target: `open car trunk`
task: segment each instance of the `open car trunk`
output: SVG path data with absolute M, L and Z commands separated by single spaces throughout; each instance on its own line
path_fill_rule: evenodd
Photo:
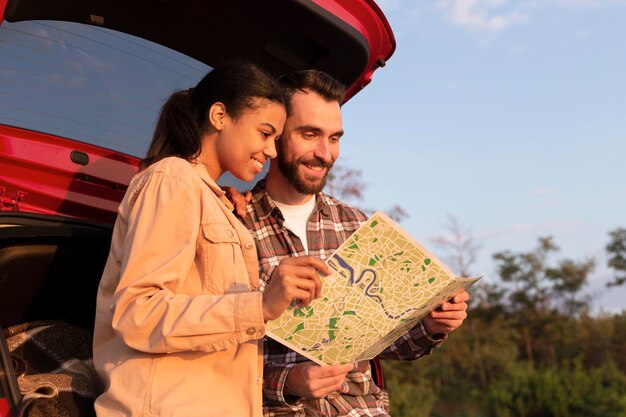
M 42 320 L 59 320 L 89 329 L 93 328 L 97 287 L 108 255 L 112 229 L 110 225 L 99 224 L 75 219 L 18 212 L 0 212 L 0 312 L 0 326 L 4 328 L 27 321 Z
M 9 408 L 15 416 L 19 407 L 29 415 L 53 416 L 58 415 L 93 415 L 93 401 L 99 389 L 97 378 L 91 364 L 91 337 L 94 320 L 97 286 L 108 255 L 112 228 L 107 225 L 56 216 L 0 212 L 0 324 L 8 343 L 0 376 L 3 401 L 0 405 L 0 415 L 9 415 Z M 23 400 L 19 396 L 20 391 L 33 391 Z

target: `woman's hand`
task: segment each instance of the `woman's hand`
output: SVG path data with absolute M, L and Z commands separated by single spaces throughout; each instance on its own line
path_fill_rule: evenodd
M 273 272 L 271 277 L 263 293 L 263 314 L 265 322 L 279 317 L 294 299 L 298 301 L 301 305 L 307 306 L 313 300 L 321 295 L 322 283 L 319 277 L 319 273 L 326 275 L 330 273 L 329 267 L 320 259 L 309 256 L 296 257 L 283 259 Z

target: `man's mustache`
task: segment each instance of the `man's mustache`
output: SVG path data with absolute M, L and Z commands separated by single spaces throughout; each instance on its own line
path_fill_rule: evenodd
M 326 168 L 331 169 L 334 164 L 334 162 L 328 162 L 316 157 L 315 158 L 309 159 L 305 159 L 301 160 L 302 163 L 310 166 L 317 167 Z

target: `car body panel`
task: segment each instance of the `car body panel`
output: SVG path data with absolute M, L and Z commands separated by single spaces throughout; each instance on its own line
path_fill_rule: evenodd
M 351 97 L 370 82 L 376 69 L 385 65 L 387 61 L 395 51 L 396 43 L 392 29 L 382 11 L 373 0 L 339 0 L 335 1 L 321 0 L 313 0 L 319 5 L 331 13 L 349 23 L 367 39 L 369 46 L 369 57 L 367 66 L 355 83 L 348 85 L 347 98 Z M 355 7 L 358 2 L 364 7 Z
M 51 214 L 57 214 L 108 223 L 114 222 L 119 202 L 123 197 L 130 179 L 137 170 L 139 159 L 94 146 L 53 136 L 0 125 L 0 207 L 5 211 L 21 211 Z

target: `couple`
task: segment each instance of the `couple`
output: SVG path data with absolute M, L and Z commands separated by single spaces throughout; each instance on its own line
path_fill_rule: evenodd
M 388 415 L 387 394 L 373 383 L 369 362 L 321 367 L 268 339 L 261 350 L 265 322 L 279 316 L 294 298 L 306 305 L 321 293 L 322 284 L 317 275 L 329 273 L 323 261 L 366 219 L 362 213 L 321 192 L 329 169 L 338 157 L 342 127 L 340 105 L 343 99 L 343 87 L 329 76 L 317 71 L 300 71 L 281 78 L 278 83 L 253 64 L 235 63 L 217 68 L 205 76 L 195 88 L 173 94 L 163 107 L 149 151 L 120 205 L 109 256 L 98 293 L 93 361 L 104 384 L 105 393 L 96 400 L 97 416 L 260 416 L 263 410 L 266 415 L 344 415 L 357 416 Z M 417 359 L 442 342 L 449 332 L 460 326 L 466 316 L 467 293 L 460 294 L 431 314 L 381 355 L 391 359 Z M 215 181 L 226 171 L 245 181 L 251 181 L 267 160 L 273 157 L 267 177 L 255 186 L 242 223 L 232 213 L 233 207 Z

